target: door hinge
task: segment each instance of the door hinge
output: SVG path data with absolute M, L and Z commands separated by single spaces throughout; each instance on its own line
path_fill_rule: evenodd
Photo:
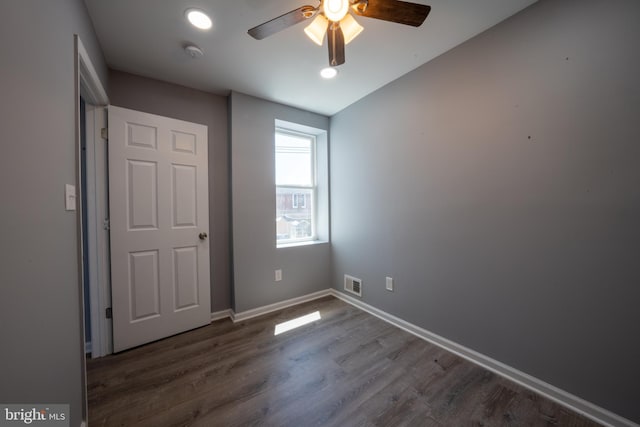
M 103 229 L 106 230 L 110 230 L 110 221 L 109 219 L 105 219 L 103 222 Z
M 111 319 L 112 317 L 112 308 L 110 307 L 105 309 L 105 315 L 107 319 Z
M 107 140 L 108 140 L 108 128 L 101 128 L 101 138 Z

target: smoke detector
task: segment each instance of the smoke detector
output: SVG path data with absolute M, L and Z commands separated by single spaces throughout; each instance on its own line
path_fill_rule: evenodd
M 196 59 L 200 58 L 204 56 L 204 52 L 198 47 L 194 45 L 188 45 L 184 47 L 185 52 L 190 56 L 195 59 Z

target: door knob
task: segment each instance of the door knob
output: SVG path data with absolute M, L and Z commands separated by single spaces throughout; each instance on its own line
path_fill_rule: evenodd
M 203 232 L 199 234 L 199 239 L 202 240 L 206 240 L 208 236 L 206 232 Z

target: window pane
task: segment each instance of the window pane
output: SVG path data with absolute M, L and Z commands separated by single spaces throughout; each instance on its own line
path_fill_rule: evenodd
M 281 133 L 276 133 L 275 155 L 276 173 L 276 185 L 313 186 L 312 150 L 312 138 Z
M 276 188 L 276 206 L 277 240 L 302 239 L 313 237 L 312 216 L 313 209 L 312 202 L 313 190 L 307 189 Z

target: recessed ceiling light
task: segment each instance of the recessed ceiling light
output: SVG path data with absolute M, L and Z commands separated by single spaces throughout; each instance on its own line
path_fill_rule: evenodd
M 338 73 L 337 69 L 333 67 L 328 67 L 321 70 L 320 74 L 323 78 L 327 79 L 331 79 L 335 77 Z
M 210 18 L 206 13 L 201 10 L 192 8 L 187 10 L 185 14 L 190 23 L 197 28 L 205 30 L 212 28 L 212 22 Z

